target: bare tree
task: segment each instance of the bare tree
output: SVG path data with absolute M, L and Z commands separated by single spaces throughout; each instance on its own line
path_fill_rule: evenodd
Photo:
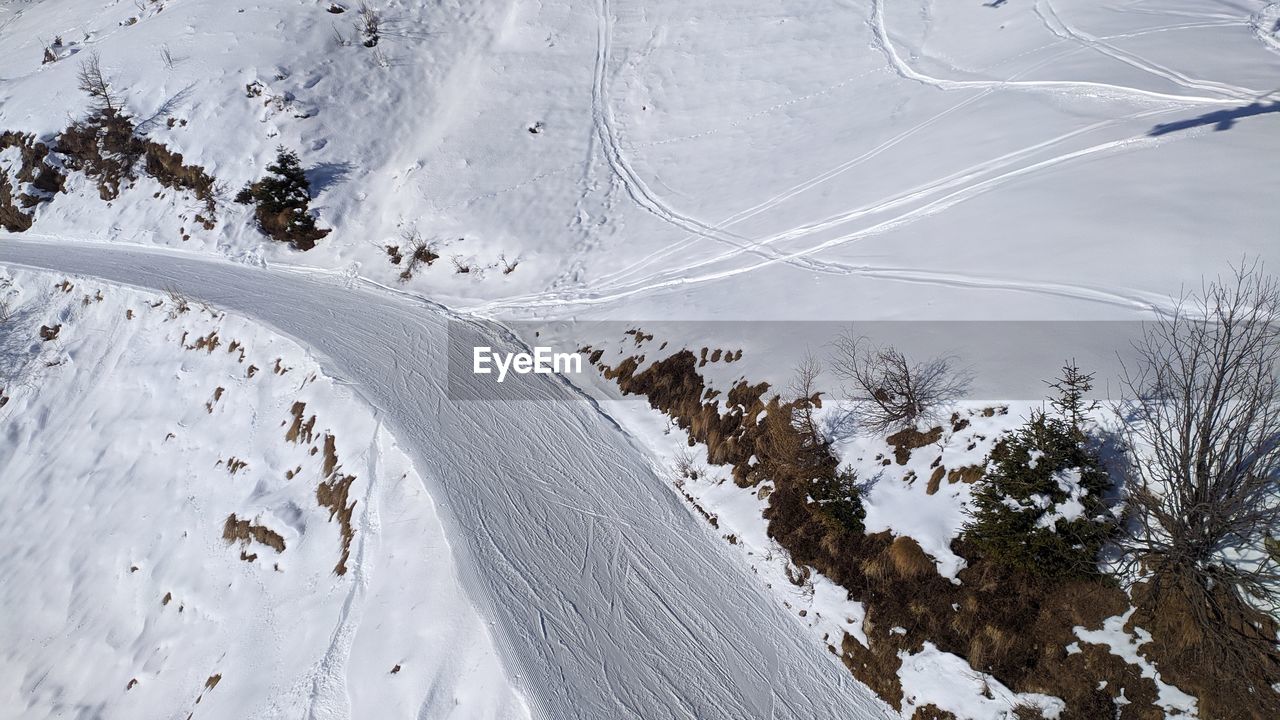
M 821 363 L 811 352 L 807 352 L 796 367 L 789 389 L 798 404 L 793 415 L 793 425 L 807 437 L 810 444 L 819 445 L 825 443 L 825 437 L 814 415 L 814 409 L 820 405 L 820 393 L 816 387 L 816 382 L 822 371 Z
M 934 420 L 949 406 L 961 398 L 972 382 L 969 374 L 956 366 L 955 357 L 943 356 L 919 362 L 914 362 L 893 346 L 873 347 L 866 338 L 847 333 L 833 342 L 835 353 L 832 363 L 833 372 L 853 385 L 848 396 L 854 406 L 859 424 L 875 432 L 914 425 L 923 420 Z
M 120 98 L 111 87 L 101 68 L 99 54 L 94 50 L 87 58 L 81 62 L 77 75 L 79 89 L 89 95 L 97 110 L 115 114 L 121 109 Z
M 1250 615 L 1246 605 L 1280 608 L 1280 574 L 1276 558 L 1266 551 L 1267 540 L 1280 532 L 1280 329 L 1280 282 L 1255 263 L 1242 265 L 1230 276 L 1205 283 L 1200 293 L 1184 295 L 1172 314 L 1147 326 L 1136 346 L 1137 361 L 1125 367 L 1122 379 L 1123 399 L 1117 409 L 1126 419 L 1126 431 L 1133 458 L 1129 500 L 1137 527 L 1122 548 L 1130 569 L 1147 581 L 1147 604 L 1184 608 L 1200 632 L 1197 653 L 1212 653 L 1208 662 L 1227 672 L 1245 672 L 1258 665 L 1249 648 L 1253 642 L 1274 643 L 1274 630 L 1268 640 L 1255 623 L 1240 620 Z

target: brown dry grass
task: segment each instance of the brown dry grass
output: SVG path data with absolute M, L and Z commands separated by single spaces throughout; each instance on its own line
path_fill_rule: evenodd
M 335 439 L 332 435 L 325 433 L 323 441 L 322 471 L 324 480 L 316 488 L 316 499 L 320 506 L 329 509 L 329 521 L 337 520 L 339 524 L 342 547 L 340 558 L 334 569 L 335 574 L 340 576 L 345 575 L 350 554 L 350 549 L 355 533 L 352 519 L 356 501 L 348 502 L 350 489 L 356 476 L 341 474 Z
M 909 720 L 958 720 L 954 714 L 948 711 L 943 710 L 932 704 L 928 704 L 917 708 Z
M 935 564 L 921 548 L 916 540 L 907 536 L 898 536 L 883 552 L 898 576 L 907 579 L 921 577 L 935 572 Z
M 1280 650 L 1276 642 L 1278 628 L 1276 620 L 1250 607 L 1223 585 L 1206 589 L 1191 573 L 1158 572 L 1152 581 L 1136 586 L 1133 593 L 1137 609 L 1130 621 L 1130 628 L 1137 626 L 1151 633 L 1153 641 L 1141 647 L 1143 654 L 1156 661 L 1164 679 L 1199 697 L 1202 716 L 1227 720 L 1260 720 L 1280 717 L 1280 694 L 1274 689 L 1280 681 Z
M 968 563 L 957 586 L 937 574 L 930 559 L 913 539 L 850 532 L 817 510 L 806 492 L 814 472 L 834 470 L 834 459 L 817 451 L 794 431 L 795 404 L 765 397 L 769 386 L 740 382 L 720 401 L 711 397 L 697 369 L 701 358 L 686 349 L 643 367 L 635 356 L 599 369 L 626 393 L 643 395 L 688 435 L 690 442 L 705 445 L 709 464 L 729 466 L 738 485 L 752 486 L 767 478 L 773 482 L 765 513 L 769 535 L 786 549 L 795 565 L 815 568 L 847 590 L 868 609 L 864 629 L 872 646 L 867 649 L 849 635 L 841 642 L 842 660 L 855 676 L 892 705 L 901 706 L 902 693 L 897 675 L 901 651 L 916 652 L 927 639 L 940 649 L 966 658 L 975 669 L 987 672 L 1017 692 L 1039 692 L 1063 698 L 1068 707 L 1061 720 L 1095 720 L 1102 717 L 1141 720 L 1159 717 L 1154 682 L 1104 648 L 1079 642 L 1082 652 L 1069 654 L 1063 648 L 1075 641 L 1074 626 L 1099 627 L 1105 618 L 1122 613 L 1128 606 L 1127 596 L 1115 586 L 1099 579 L 1055 583 L 990 563 L 959 540 L 951 548 Z M 897 461 L 905 463 L 914 449 L 938 442 L 943 432 L 938 428 L 897 432 L 890 439 Z M 950 470 L 948 480 L 965 481 L 982 470 L 976 466 Z M 754 455 L 759 462 L 750 469 L 745 461 Z M 1115 699 L 1122 696 L 1130 703 L 1117 708 Z M 1001 414 L 1002 408 L 989 408 L 983 415 Z
M 946 468 L 940 465 L 934 468 L 927 485 L 926 492 L 929 495 L 936 494 L 940 487 L 941 481 L 946 473 Z
M 894 448 L 895 461 L 900 465 L 904 465 L 908 462 L 912 450 L 936 443 L 940 440 L 943 434 L 942 426 L 936 426 L 927 431 L 921 431 L 914 428 L 903 429 L 886 437 L 886 441 Z
M 290 411 L 292 419 L 285 436 L 286 440 L 293 443 L 301 442 L 309 444 L 313 441 L 313 432 L 316 419 L 314 414 L 308 419 L 304 420 L 306 404 L 297 400 L 292 406 Z
M 176 190 L 187 191 L 203 202 L 207 213 L 205 220 L 205 229 L 212 229 L 212 218 L 216 210 L 216 196 L 215 179 L 200 166 L 184 164 L 183 155 L 172 151 L 160 143 L 144 139 L 142 143 L 142 154 L 145 172 L 163 186 Z
M 271 548 L 281 554 L 285 549 L 285 540 L 281 535 L 264 526 L 256 524 L 249 520 L 241 520 L 232 512 L 224 523 L 223 537 L 229 544 L 238 542 L 247 546 L 251 540 Z

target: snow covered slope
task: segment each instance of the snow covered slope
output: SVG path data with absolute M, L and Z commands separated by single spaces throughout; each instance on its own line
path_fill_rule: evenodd
M 540 400 L 503 406 L 449 402 L 443 307 L 515 326 L 517 320 L 1130 320 L 1148 317 L 1181 288 L 1247 254 L 1278 262 L 1275 158 L 1280 150 L 1280 4 L 1270 1 L 1142 0 L 1115 4 L 1084 0 L 700 0 L 439 0 L 375 0 L 377 40 L 355 1 L 0 0 L 0 128 L 50 140 L 89 107 L 75 75 L 93 53 L 143 131 L 221 181 L 217 219 L 208 229 L 192 221 L 199 204 L 144 177 L 108 202 L 82 174 L 70 174 L 66 192 L 37 207 L 29 238 L 69 247 L 29 246 L 0 235 L 0 257 L 160 289 L 171 283 L 290 334 L 385 416 L 440 506 L 463 576 L 532 710 L 549 716 L 871 714 L 884 710 L 795 628 L 832 628 L 782 612 L 727 547 L 687 513 L 649 467 L 656 445 L 638 451 L 591 409 L 543 402 L 570 390 L 541 382 L 525 389 Z M 269 164 L 278 144 L 298 151 L 312 181 L 312 208 L 331 233 L 305 255 L 263 237 L 231 196 Z M 747 350 L 730 374 L 782 385 L 807 348 L 771 326 L 745 324 L 714 340 Z M 442 257 L 403 283 L 388 251 L 421 237 Z M 947 527 L 918 528 L 941 557 L 959 515 L 945 492 L 928 501 Z M 171 254 L 89 252 L 81 241 L 142 245 Z M 340 284 L 401 288 L 432 303 L 340 288 Z M 377 455 L 363 444 L 341 454 L 348 468 Z M 188 253 L 269 269 L 194 263 Z M 373 425 L 360 425 L 339 442 L 374 437 Z M 692 335 L 672 340 L 695 348 L 712 341 Z M 751 668 L 752 677 L 733 677 L 719 667 Z M 11 176 L 19 152 L 0 151 Z M 211 398 L 203 384 L 193 414 Z M 873 501 L 912 503 L 886 492 Z
M 40 209 L 35 231 L 73 237 L 178 245 L 358 271 L 384 281 L 397 276 L 383 249 L 408 228 L 437 241 L 443 260 L 411 284 L 459 304 L 500 299 L 490 310 L 556 313 L 608 301 L 643 302 L 646 312 L 677 316 L 692 303 L 756 316 L 784 291 L 800 311 L 867 317 L 1028 317 L 1126 314 L 1179 288 L 1185 268 L 1215 268 L 1243 253 L 1273 254 L 1268 232 L 1280 219 L 1269 197 L 1280 67 L 1274 3 L 1256 0 L 1225 4 L 1162 0 L 1114 5 L 1078 0 L 943 3 L 878 0 L 779 3 L 571 1 L 377 2 L 382 33 L 376 47 L 363 47 L 356 6 L 327 0 L 265 0 L 239 5 L 172 0 L 144 2 L 0 2 L 0 127 L 50 136 L 86 107 L 74 79 L 84 52 L 96 52 L 147 132 L 213 172 L 231 192 L 259 174 L 278 143 L 297 149 L 311 170 L 321 223 L 336 230 L 306 256 L 272 245 L 251 229 L 244 209 L 226 202 L 215 230 L 192 229 L 172 212 L 183 201 L 144 182 L 108 207 L 76 180 L 71 198 Z M 54 35 L 63 38 L 56 63 L 39 63 Z M 474 271 L 454 273 L 453 257 Z
M 6 550 L 0 560 L 0 717 L 29 719 L 58 717 L 355 718 L 395 717 L 520 718 L 529 714 L 497 657 L 489 629 L 461 590 L 456 562 L 419 475 L 375 413 L 349 388 L 325 376 L 304 349 L 250 321 L 178 299 L 64 275 L 0 270 L 0 299 L 11 314 L 0 331 L 0 538 Z M 346 485 L 341 503 L 326 508 L 316 489 L 332 482 Z M 344 550 L 344 521 L 351 530 Z
M 343 276 L 258 269 L 161 253 L 10 240 L 0 244 L 0 262 L 14 262 L 156 288 L 172 287 L 231 311 L 254 317 L 307 344 L 328 376 L 357 387 L 414 462 L 438 507 L 464 585 L 493 626 L 498 648 L 535 715 L 548 718 L 659 717 L 739 718 L 769 717 L 878 718 L 894 716 L 771 598 L 767 589 L 677 497 L 641 451 L 615 425 L 564 383 L 540 375 L 518 388 L 519 402 L 453 401 L 448 384 L 448 362 L 470 362 L 470 346 L 447 342 L 446 316 L 440 308 L 411 299 L 350 287 Z M 464 323 L 480 339 L 502 348 L 507 342 L 489 326 Z

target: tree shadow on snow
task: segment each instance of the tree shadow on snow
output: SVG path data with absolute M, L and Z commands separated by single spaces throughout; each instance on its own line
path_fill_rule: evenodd
M 333 186 L 345 181 L 355 166 L 345 161 L 336 163 L 321 163 L 304 171 L 311 188 L 311 193 L 313 198 Z
M 1213 125 L 1215 131 L 1222 131 L 1230 129 L 1242 118 L 1280 112 L 1280 100 L 1272 100 L 1268 102 L 1255 101 L 1247 105 L 1229 109 L 1216 111 L 1192 118 L 1168 123 L 1157 124 L 1148 132 L 1148 136 L 1158 136 L 1170 133 L 1209 125 Z

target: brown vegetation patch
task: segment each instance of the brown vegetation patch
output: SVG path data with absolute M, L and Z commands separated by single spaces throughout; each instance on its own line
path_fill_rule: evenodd
M 208 413 L 212 414 L 215 406 L 219 402 L 225 391 L 224 387 L 218 386 L 215 390 L 210 400 L 206 402 L 205 406 Z
M 305 403 L 297 401 L 292 406 L 290 412 L 293 419 L 285 435 L 287 441 L 294 443 L 303 442 L 309 444 L 313 441 L 313 431 L 317 416 L 313 415 L 304 421 Z
M 208 230 L 213 226 L 212 216 L 216 210 L 216 193 L 215 180 L 201 166 L 184 164 L 183 156 L 154 141 L 139 136 L 132 119 L 114 109 L 100 109 L 83 120 L 74 122 L 57 137 L 56 148 L 64 157 L 66 166 L 96 180 L 101 200 L 112 200 L 118 197 L 123 184 L 130 184 L 137 179 L 136 171 L 140 161 L 144 172 L 163 186 L 178 191 L 188 192 L 204 203 L 207 216 L 198 218 Z
M 325 434 L 325 478 L 316 489 L 316 498 L 319 505 L 330 510 L 329 519 L 339 521 L 342 541 L 341 557 L 334 569 L 335 574 L 340 576 L 345 575 L 350 554 L 350 547 L 355 533 L 351 518 L 357 501 L 348 501 L 350 488 L 355 479 L 353 475 L 343 475 L 337 472 L 339 468 L 333 437 Z
M 60 332 L 62 325 L 60 324 L 50 326 L 46 326 L 42 325 L 39 331 L 39 335 L 42 340 L 46 342 L 51 341 L 57 338 Z
M 956 716 L 949 711 L 943 710 L 932 704 L 928 704 L 923 706 L 918 707 L 909 720 L 958 720 Z
M 188 192 L 204 203 L 207 216 L 201 216 L 205 229 L 212 229 L 212 217 L 216 210 L 215 179 L 198 165 L 184 164 L 183 155 L 170 150 L 162 144 L 149 140 L 142 140 L 142 154 L 145 172 L 163 186 L 175 190 Z
M 1273 689 L 1280 680 L 1280 655 L 1276 643 L 1278 626 L 1275 619 L 1250 607 L 1222 586 L 1205 588 L 1189 573 L 1167 570 L 1156 574 L 1153 580 L 1135 587 L 1133 594 L 1137 608 L 1126 629 L 1141 628 L 1151 633 L 1152 641 L 1143 645 L 1140 652 L 1157 663 L 1164 680 L 1198 696 L 1202 717 L 1230 720 L 1257 720 L 1280 717 L 1280 695 Z M 1220 632 L 1204 632 L 1206 626 L 1220 628 Z M 1212 612 L 1209 623 L 1202 616 Z
M 50 199 L 53 195 L 64 190 L 65 176 L 45 161 L 50 151 L 48 146 L 36 140 L 35 135 L 6 131 L 0 133 L 0 152 L 12 148 L 18 149 L 18 166 L 13 175 L 18 182 L 29 186 L 28 190 L 20 192 L 9 180 L 11 169 L 0 165 L 0 226 L 10 232 L 23 232 L 31 227 L 34 215 L 24 211 Z
M 767 383 L 751 385 L 742 380 L 731 388 L 725 397 L 725 406 L 722 414 L 719 398 L 704 404 L 705 383 L 696 370 L 698 360 L 690 351 L 682 350 L 664 359 L 655 362 L 637 373 L 639 362 L 635 357 L 624 358 L 615 368 L 599 365 L 606 378 L 615 381 L 623 393 L 642 395 L 648 399 L 650 406 L 671 416 L 678 426 L 689 433 L 691 445 L 698 441 L 707 446 L 708 463 L 731 466 L 735 482 L 741 486 L 753 485 L 763 476 L 750 477 L 747 461 L 752 455 L 769 452 L 759 421 L 765 408 L 762 398 L 769 388 Z
M 986 467 L 979 465 L 951 469 L 948 473 L 947 478 L 950 484 L 961 482 L 970 484 L 982 479 Z
M 941 479 L 946 475 L 946 468 L 940 465 L 935 467 L 931 475 L 926 488 L 926 492 L 929 496 L 935 494 L 940 488 Z
M 279 553 L 285 551 L 285 540 L 281 535 L 264 526 L 256 524 L 249 520 L 241 520 L 233 513 L 227 517 L 224 524 L 223 539 L 230 543 L 240 542 L 244 546 L 248 545 L 250 541 L 255 541 L 272 549 Z
M 990 674 L 1016 692 L 1038 692 L 1062 698 L 1068 706 L 1062 720 L 1092 720 L 1103 717 L 1146 720 L 1158 712 L 1154 684 L 1118 658 L 1082 642 L 1079 654 L 1064 649 L 1076 640 L 1074 626 L 1100 627 L 1103 619 L 1123 612 L 1129 606 L 1125 593 L 1103 579 L 1051 580 L 993 564 L 958 539 L 951 548 L 967 562 L 959 586 L 937 574 L 933 562 L 910 537 L 894 539 L 887 533 L 868 535 L 839 521 L 824 505 L 811 500 L 817 483 L 836 477 L 837 461 L 820 440 L 805 432 L 803 417 L 814 398 L 785 402 L 776 396 L 764 398 L 770 386 L 739 381 L 722 401 L 710 398 L 699 371 L 700 357 L 686 349 L 643 367 L 636 357 L 628 357 L 611 367 L 596 362 L 605 377 L 617 383 L 624 394 L 640 394 L 687 433 L 690 445 L 705 445 L 708 464 L 729 466 L 736 483 L 744 487 L 772 481 L 765 512 L 769 536 L 786 548 L 796 566 L 814 568 L 849 591 L 868 610 L 863 629 L 871 643 L 869 649 L 848 635 L 841 642 L 842 660 L 854 675 L 896 708 L 902 704 L 899 651 L 918 652 L 925 641 L 967 660 L 974 669 Z M 914 449 L 938 442 L 944 433 L 941 426 L 925 431 L 908 429 L 888 437 L 898 463 L 905 464 Z M 978 470 L 958 467 L 950 476 L 961 482 Z M 931 482 L 940 485 L 943 467 L 938 461 Z M 982 412 L 989 417 L 1003 411 L 990 407 Z M 1114 699 L 1123 696 L 1130 704 L 1118 706 Z
M 216 330 L 212 330 L 208 335 L 202 337 L 198 337 L 194 343 L 190 345 L 183 345 L 189 350 L 203 350 L 210 354 L 220 346 L 221 342 Z
M 638 328 L 626 330 L 624 334 L 632 337 L 636 346 L 639 346 L 648 341 L 652 340 L 655 337 L 651 334 L 647 333 Z
M 17 207 L 13 193 L 13 188 L 4 170 L 0 167 L 0 227 L 9 232 L 17 233 L 27 231 L 33 223 L 33 215 L 24 212 Z
M 936 443 L 941 439 L 944 430 L 940 425 L 923 432 L 913 428 L 906 428 L 888 436 L 886 440 L 894 449 L 894 457 L 897 464 L 904 465 L 908 462 L 912 450 Z

